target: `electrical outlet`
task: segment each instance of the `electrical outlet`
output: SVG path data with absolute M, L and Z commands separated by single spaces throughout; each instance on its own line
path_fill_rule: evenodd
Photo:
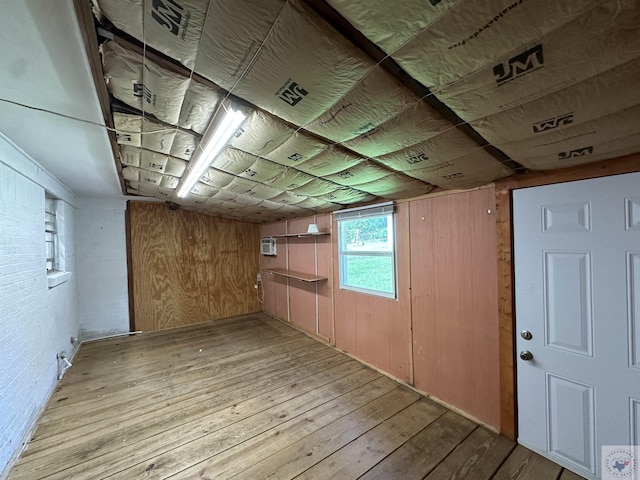
M 257 273 L 257 280 L 258 282 L 262 281 L 262 277 L 261 273 Z

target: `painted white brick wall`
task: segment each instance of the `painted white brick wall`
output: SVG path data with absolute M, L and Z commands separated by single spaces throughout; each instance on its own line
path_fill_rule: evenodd
M 44 237 L 44 189 L 0 162 L 0 473 L 4 470 L 8 462 L 22 447 L 22 442 L 56 384 L 57 378 L 57 353 L 63 350 L 73 355 L 70 337 L 79 335 L 77 307 L 75 263 L 75 208 L 64 203 L 65 255 L 66 270 L 74 272 L 69 281 L 50 289 L 47 284 Z
M 96 199 L 79 199 L 76 214 L 77 275 L 78 283 L 78 308 L 82 340 L 90 339 L 129 331 L 129 315 L 126 248 L 125 219 L 126 202 L 122 200 Z

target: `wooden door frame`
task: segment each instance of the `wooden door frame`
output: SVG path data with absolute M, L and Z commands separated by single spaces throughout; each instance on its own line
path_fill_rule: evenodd
M 136 331 L 135 324 L 134 292 L 133 271 L 133 264 L 131 234 L 132 233 L 131 226 L 131 219 L 130 200 L 127 200 L 125 214 L 125 230 L 126 246 L 127 268 L 128 296 L 129 320 L 131 333 Z
M 500 433 L 514 441 L 517 437 L 517 412 L 515 330 L 515 275 L 513 261 L 513 251 L 512 192 L 516 189 L 603 177 L 640 171 L 640 153 L 602 161 L 580 166 L 535 173 L 529 173 L 506 178 L 495 183 L 498 275 L 499 356 L 500 360 Z

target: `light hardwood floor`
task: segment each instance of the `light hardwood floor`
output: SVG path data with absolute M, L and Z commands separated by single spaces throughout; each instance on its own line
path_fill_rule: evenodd
M 580 478 L 526 449 L 471 422 L 339 352 L 261 313 L 202 325 L 83 344 L 71 368 L 54 393 L 27 448 L 9 476 L 10 480 L 63 479 L 262 479 L 429 479 L 489 479 L 574 480 Z

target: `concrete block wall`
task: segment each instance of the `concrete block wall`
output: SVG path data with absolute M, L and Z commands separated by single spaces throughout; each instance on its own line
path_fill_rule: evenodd
M 29 431 L 57 382 L 58 368 L 56 354 L 65 350 L 69 356 L 74 355 L 70 337 L 79 335 L 79 322 L 77 310 L 75 263 L 75 208 L 67 202 L 63 203 L 65 240 L 65 266 L 72 274 L 68 281 L 52 288 L 48 287 L 45 259 L 44 227 L 45 188 L 0 161 L 0 473 L 4 470 L 9 461 L 20 451 Z

